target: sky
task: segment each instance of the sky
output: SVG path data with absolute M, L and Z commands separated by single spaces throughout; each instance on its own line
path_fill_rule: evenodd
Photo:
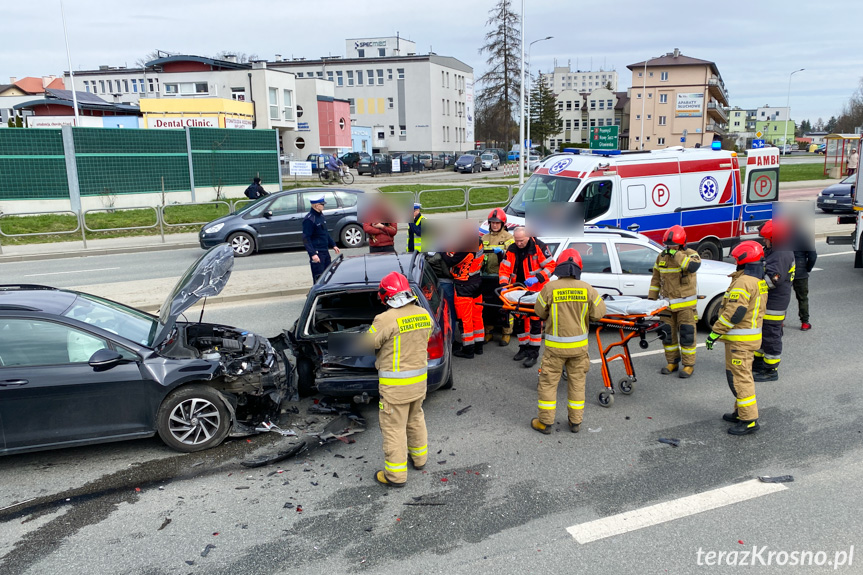
M 579 0 L 524 0 L 525 41 L 554 37 L 533 45 L 531 70 L 549 71 L 555 64 L 585 70 L 617 70 L 620 91 L 631 85 L 633 75 L 625 66 L 678 49 L 685 55 L 715 62 L 728 90 L 731 107 L 752 108 L 765 105 L 784 106 L 789 95 L 789 73 L 804 68 L 792 78 L 790 97 L 793 119 L 798 121 L 837 116 L 863 79 L 863 52 L 859 39 L 863 8 L 859 0 L 757 0 L 746 3 L 621 0 L 602 2 Z M 276 55 L 311 58 L 345 54 L 345 39 L 399 35 L 417 43 L 417 52 L 453 56 L 473 67 L 476 78 L 486 69 L 485 56 L 478 53 L 487 29 L 486 20 L 496 0 L 452 0 L 384 2 L 280 0 L 186 0 L 110 3 L 103 0 L 64 0 L 64 5 L 73 70 L 97 69 L 99 65 L 128 66 L 157 49 L 174 53 L 211 56 L 221 51 L 252 54 L 271 61 Z M 60 75 L 68 68 L 59 0 L 46 0 L 36 10 L 25 2 L 5 2 L 3 32 L 0 36 L 0 85 L 12 77 Z M 521 0 L 512 4 L 520 15 Z

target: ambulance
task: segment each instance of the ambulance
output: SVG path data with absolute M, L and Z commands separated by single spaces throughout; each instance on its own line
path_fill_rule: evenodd
M 606 226 L 637 231 L 660 243 L 666 229 L 678 224 L 686 228 L 688 244 L 706 259 L 721 260 L 726 250 L 743 239 L 758 238 L 758 227 L 772 217 L 772 202 L 778 201 L 779 151 L 776 147 L 749 150 L 745 162 L 745 179 L 741 181 L 741 161 L 736 152 L 718 149 L 674 147 L 655 151 L 566 153 L 552 155 L 545 159 L 504 209 L 507 214 L 507 228 L 523 224 L 535 214 L 552 214 L 560 211 L 560 202 L 575 202 L 586 226 Z

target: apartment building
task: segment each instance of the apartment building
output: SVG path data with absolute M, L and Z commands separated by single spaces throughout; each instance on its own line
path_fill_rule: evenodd
M 541 74 L 541 79 L 556 93 L 571 90 L 582 93 L 591 92 L 600 88 L 606 88 L 612 91 L 618 91 L 618 74 L 615 70 L 584 71 L 578 70 L 572 71 L 569 65 L 565 67 L 555 65 L 552 73 Z

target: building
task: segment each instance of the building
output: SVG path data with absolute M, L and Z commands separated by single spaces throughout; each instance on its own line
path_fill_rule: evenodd
M 139 104 L 143 117 L 142 127 L 150 129 L 173 129 L 189 127 L 226 128 L 239 129 L 252 129 L 254 118 L 254 105 L 248 102 L 222 98 L 141 98 Z
M 767 143 L 776 145 L 794 142 L 796 126 L 794 122 L 790 117 L 790 108 L 786 107 L 772 107 L 766 105 L 756 109 L 755 120 L 755 132 L 762 132 L 761 138 Z
M 40 97 L 33 98 L 15 105 L 13 109 L 16 114 L 24 116 L 28 128 L 56 128 L 66 125 L 84 127 L 113 128 L 138 128 L 140 112 L 137 106 L 107 102 L 97 96 L 83 92 L 76 93 L 78 112 L 78 120 L 76 125 L 75 110 L 75 102 L 71 91 L 47 88 Z
M 346 39 L 346 57 L 327 57 L 315 60 L 297 59 L 268 62 L 269 68 L 295 73 L 298 80 L 309 78 L 328 81 L 333 85 L 335 98 L 348 101 L 352 123 L 372 127 L 372 151 L 385 153 L 401 151 L 428 152 L 468 150 L 474 148 L 473 69 L 455 58 L 430 53 L 422 55 L 416 53 L 416 43 L 397 37 Z
M 630 149 L 654 149 L 681 145 L 686 147 L 709 146 L 715 138 L 722 138 L 726 133 L 728 97 L 722 78 L 715 63 L 683 55 L 676 49 L 662 56 L 626 66 L 632 73 L 632 96 L 630 116 Z
M 555 94 L 568 90 L 576 91 L 581 93 L 593 91 L 600 88 L 606 88 L 616 92 L 618 88 L 618 73 L 613 70 L 585 71 L 577 70 L 573 72 L 569 65 L 562 67 L 555 65 L 552 73 L 542 74 L 541 78 Z
M 27 77 L 19 79 L 15 77 L 10 78 L 9 84 L 0 85 L 0 120 L 4 127 L 10 118 L 16 116 L 15 106 L 45 94 L 46 88 L 64 90 L 63 80 L 53 76 Z M 18 112 L 19 118 L 22 112 Z
M 756 113 L 756 109 L 742 109 L 736 106 L 727 111 L 728 118 L 727 129 L 727 133 L 744 133 L 755 132 Z
M 562 143 L 583 143 L 588 142 L 589 129 L 594 127 L 619 126 L 619 135 L 624 129 L 623 109 L 628 99 L 626 92 L 614 92 L 605 88 L 599 88 L 589 93 L 580 93 L 573 90 L 564 90 L 556 95 L 557 107 L 561 118 L 560 123 L 560 132 L 552 139 L 544 144 L 553 149 L 560 149 Z

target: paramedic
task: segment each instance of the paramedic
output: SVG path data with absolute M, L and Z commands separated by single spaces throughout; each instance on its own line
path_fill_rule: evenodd
M 513 236 L 505 228 L 507 216 L 501 208 L 495 208 L 489 214 L 488 219 L 489 233 L 482 236 L 484 259 L 482 268 L 483 286 L 489 288 L 483 290 L 483 298 L 485 303 L 500 304 L 494 291 L 498 284 L 499 267 L 505 251 L 513 242 Z M 485 321 L 485 343 L 491 341 L 494 324 L 502 326 L 502 334 L 499 346 L 509 345 L 513 328 L 513 318 L 508 312 L 489 307 L 487 319 L 496 321 Z
M 379 283 L 379 297 L 389 309 L 375 317 L 369 332 L 374 342 L 379 380 L 379 418 L 385 459 L 384 470 L 376 471 L 375 480 L 388 487 L 403 487 L 406 483 L 408 454 L 414 468 L 420 470 L 425 466 L 427 459 L 427 432 L 422 405 L 427 389 L 427 348 L 432 329 L 432 319 L 425 309 L 416 303 L 416 299 L 405 276 L 397 272 L 390 272 Z
M 517 227 L 513 233 L 513 243 L 506 249 L 504 257 L 499 266 L 499 285 L 522 283 L 530 291 L 540 291 L 554 273 L 555 263 L 550 251 L 544 243 L 528 234 L 524 227 Z M 537 363 L 542 337 L 542 325 L 539 317 L 518 315 L 513 322 L 518 334 L 519 350 L 512 359 L 516 361 L 524 360 L 523 367 L 531 367 Z
M 727 382 L 736 399 L 734 411 L 723 415 L 723 420 L 736 424 L 727 431 L 733 435 L 744 435 L 756 432 L 759 428 L 755 386 L 752 372 L 753 352 L 761 347 L 761 333 L 768 291 L 768 287 L 764 280 L 763 249 L 759 243 L 750 240 L 739 243 L 729 254 L 737 261 L 737 271 L 731 275 L 732 281 L 724 297 L 720 315 L 706 341 L 707 350 L 712 350 L 716 341 L 721 338 L 725 344 L 725 370 Z
M 304 247 L 309 255 L 313 282 L 316 282 L 323 272 L 331 262 L 329 249 L 333 249 L 336 254 L 340 252 L 329 232 L 323 213 L 325 202 L 324 194 L 310 200 L 310 211 L 304 218 L 302 224 L 302 235 Z
M 473 359 L 475 354 L 482 355 L 484 342 L 484 333 L 482 312 L 481 281 L 480 273 L 483 260 L 483 252 L 478 236 L 473 236 L 474 245 L 466 246 L 466 251 L 458 252 L 450 252 L 442 254 L 443 261 L 449 266 L 453 281 L 455 296 L 455 308 L 457 317 L 461 324 L 462 338 L 462 347 L 452 353 L 457 357 L 468 359 Z
M 765 252 L 765 272 L 764 279 L 769 289 L 762 331 L 762 346 L 755 354 L 753 366 L 754 379 L 756 382 L 777 381 L 782 349 L 783 323 L 790 300 L 795 272 L 795 258 L 793 252 L 785 247 L 786 239 L 785 224 L 778 220 L 769 220 L 759 228 L 759 235 L 765 239 L 767 248 Z
M 669 308 L 659 315 L 670 329 L 663 341 L 667 365 L 661 369 L 661 374 L 672 374 L 683 364 L 679 372 L 679 378 L 690 378 L 694 370 L 696 354 L 696 324 L 697 286 L 696 273 L 702 262 L 696 251 L 686 248 L 686 234 L 683 226 L 675 225 L 666 231 L 663 241 L 667 247 L 657 257 L 654 267 L 648 298 L 652 300 L 663 298 L 669 300 Z
M 557 389 L 565 366 L 568 382 L 567 401 L 570 432 L 577 433 L 583 418 L 586 375 L 589 369 L 588 342 L 589 320 L 597 321 L 606 313 L 606 306 L 600 294 L 589 284 L 580 280 L 582 261 L 580 254 L 575 249 L 565 249 L 557 260 L 555 274 L 558 278 L 547 283 L 537 296 L 534 309 L 537 316 L 545 320 L 545 352 L 542 360 L 538 388 L 538 417 L 531 420 L 531 427 L 544 434 L 550 434 L 555 420 Z
M 425 218 L 421 213 L 422 206 L 418 203 L 413 203 L 413 211 L 414 221 L 408 223 L 408 236 L 406 249 L 406 253 L 417 252 L 422 252 L 422 223 Z

